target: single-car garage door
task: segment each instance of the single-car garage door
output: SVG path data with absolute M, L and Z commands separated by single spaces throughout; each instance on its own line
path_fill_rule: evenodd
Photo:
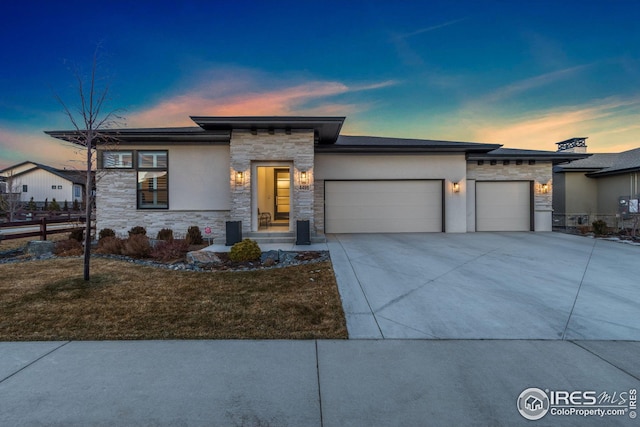
M 381 181 L 325 181 L 325 232 L 330 233 L 402 232 L 443 232 L 442 191 L 442 180 L 383 180 Z
M 531 227 L 531 186 L 529 181 L 518 181 L 514 182 L 476 182 L 476 231 L 529 231 Z

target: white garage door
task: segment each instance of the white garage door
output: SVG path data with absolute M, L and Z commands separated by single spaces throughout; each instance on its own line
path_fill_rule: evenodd
M 325 228 L 327 233 L 403 232 L 442 232 L 442 182 L 438 180 L 419 180 L 399 181 L 392 180 L 388 181 L 325 181 Z
M 476 182 L 476 231 L 529 231 L 531 226 L 530 185 L 529 181 L 520 181 L 516 182 Z

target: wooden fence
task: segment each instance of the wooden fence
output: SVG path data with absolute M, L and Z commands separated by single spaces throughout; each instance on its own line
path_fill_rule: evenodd
M 63 233 L 67 233 L 79 228 L 84 229 L 86 218 L 83 216 L 77 216 L 65 215 L 60 217 L 52 217 L 44 216 L 38 219 L 23 221 L 8 222 L 0 223 L 0 240 L 7 240 L 33 237 L 37 237 L 41 240 L 47 240 L 48 235 Z M 48 225 L 55 225 L 57 224 L 67 224 L 68 228 L 63 226 L 48 229 Z M 38 230 L 32 230 L 37 226 Z M 91 229 L 95 229 L 94 225 Z

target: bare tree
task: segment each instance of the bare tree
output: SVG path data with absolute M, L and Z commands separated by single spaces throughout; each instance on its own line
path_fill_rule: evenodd
M 21 182 L 16 178 L 13 170 L 10 170 L 5 173 L 4 180 L 5 191 L 0 196 L 0 210 L 5 211 L 8 215 L 9 222 L 14 222 L 16 213 L 24 207 L 24 203 L 21 199 Z
M 81 146 L 86 154 L 85 207 L 86 220 L 84 238 L 84 272 L 83 276 L 85 281 L 90 280 L 91 217 L 94 199 L 93 190 L 93 176 L 92 171 L 94 167 L 95 152 L 98 145 L 116 142 L 113 133 L 107 135 L 102 131 L 118 124 L 122 120 L 116 109 L 105 113 L 103 109 L 108 99 L 109 91 L 109 85 L 98 86 L 98 49 L 95 50 L 89 75 L 85 77 L 77 67 L 73 71 L 77 86 L 79 105 L 75 111 L 69 108 L 59 95 L 55 96 L 75 129 L 72 135 L 66 135 L 65 139 L 76 146 Z

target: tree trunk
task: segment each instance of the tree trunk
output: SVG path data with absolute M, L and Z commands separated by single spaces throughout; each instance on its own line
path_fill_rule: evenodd
M 91 174 L 92 166 L 92 147 L 93 133 L 90 128 L 87 133 L 87 161 L 86 165 L 87 167 L 85 185 L 85 225 L 84 248 L 84 281 L 90 281 L 90 263 L 91 241 L 91 224 L 92 202 L 92 194 L 91 196 L 92 184 Z

